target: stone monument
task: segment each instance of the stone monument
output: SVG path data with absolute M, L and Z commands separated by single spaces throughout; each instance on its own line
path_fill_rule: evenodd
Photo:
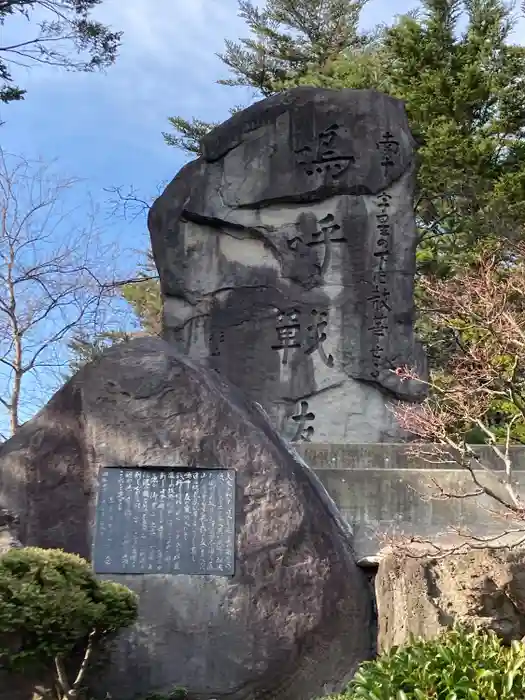
M 96 696 L 132 700 L 153 693 L 169 694 L 176 686 L 184 686 L 193 698 L 235 700 L 277 696 L 284 700 L 304 700 L 341 687 L 374 648 L 374 617 L 371 587 L 354 558 L 351 532 L 318 479 L 270 425 L 264 412 L 219 374 L 179 354 L 173 346 L 158 338 L 143 338 L 111 347 L 101 358 L 81 369 L 40 412 L 0 447 L 0 506 L 8 515 L 5 522 L 23 545 L 61 548 L 92 560 L 96 572 L 133 588 L 140 595 L 139 618 L 135 626 L 121 635 L 102 669 L 95 667 L 92 682 Z M 31 695 L 0 672 L 0 699 L 27 700 Z
M 290 440 L 339 443 L 396 441 L 402 436 L 388 403 L 421 400 L 425 385 L 399 379 L 392 370 L 406 364 L 425 376 L 425 358 L 413 332 L 414 313 L 413 288 L 417 236 L 413 208 L 415 149 L 402 102 L 373 90 L 330 90 L 302 87 L 270 97 L 233 116 L 202 139 L 203 156 L 187 164 L 155 202 L 148 216 L 153 252 L 160 275 L 164 307 L 164 337 L 191 358 L 203 359 L 263 406 L 277 430 Z

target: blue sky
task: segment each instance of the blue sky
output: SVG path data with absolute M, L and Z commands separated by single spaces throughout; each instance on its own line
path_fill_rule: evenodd
M 172 178 L 187 159 L 186 155 L 164 144 L 161 131 L 168 129 L 168 115 L 196 116 L 206 120 L 221 120 L 228 117 L 228 107 L 240 103 L 247 104 L 253 97 L 249 90 L 235 90 L 214 84 L 214 80 L 227 75 L 226 69 L 215 54 L 223 49 L 225 38 L 235 39 L 246 34 L 243 22 L 237 16 L 237 0 L 104 0 L 97 13 L 97 18 L 124 33 L 121 52 L 117 63 L 104 74 L 69 73 L 50 67 L 19 68 L 13 71 L 17 80 L 28 92 L 25 101 L 0 106 L 0 119 L 7 123 L 0 128 L 1 146 L 8 152 L 55 162 L 62 175 L 82 178 L 94 201 L 105 211 L 109 196 L 103 189 L 114 186 L 133 187 L 147 198 L 154 195 L 162 183 Z M 122 259 L 128 269 L 139 259 L 135 251 L 148 247 L 148 237 L 144 218 L 130 221 L 107 217 L 104 221 L 105 235 L 122 246 Z M 381 21 L 389 22 L 396 15 L 417 7 L 417 0 L 371 0 L 362 15 L 362 27 L 371 27 Z M 2 30 L 2 43 L 19 38 L 22 25 L 9 20 Z M 516 30 L 516 39 L 520 44 L 525 31 L 522 22 Z
M 102 205 L 108 200 L 107 187 L 132 185 L 145 195 L 155 194 L 160 184 L 172 178 L 188 157 L 163 143 L 161 132 L 168 129 L 167 116 L 172 115 L 195 116 L 208 120 L 221 120 L 228 117 L 228 108 L 235 104 L 249 102 L 252 96 L 249 90 L 238 90 L 214 84 L 215 79 L 227 76 L 227 70 L 215 54 L 222 50 L 225 38 L 235 39 L 246 34 L 243 22 L 237 16 L 237 0 L 104 0 L 96 17 L 124 33 L 122 49 L 117 63 L 104 74 L 67 73 L 55 68 L 43 67 L 16 70 L 17 78 L 28 91 L 25 101 L 0 107 L 0 118 L 7 122 L 1 129 L 2 147 L 8 151 L 48 160 L 57 159 L 59 167 L 66 175 L 84 178 L 94 199 Z M 418 6 L 417 0 L 370 0 L 362 15 L 362 24 L 369 27 Z M 123 236 L 137 248 L 148 243 L 143 220 L 132 223 L 107 222 L 115 236 Z M 10 30 L 9 24 L 3 31 L 5 36 Z

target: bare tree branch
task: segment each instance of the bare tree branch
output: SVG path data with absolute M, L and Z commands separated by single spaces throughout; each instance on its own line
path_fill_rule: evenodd
M 0 0 L 0 24 L 5 32 L 5 26 L 11 17 L 21 16 L 27 20 L 22 26 L 23 31 L 29 26 L 26 36 L 5 40 L 0 47 L 0 99 L 3 103 L 23 99 L 25 91 L 12 83 L 11 65 L 29 67 L 40 64 L 61 67 L 70 71 L 92 71 L 106 68 L 114 63 L 119 48 L 122 32 L 114 32 L 100 22 L 91 18 L 91 13 L 102 0 Z
M 146 216 L 154 200 L 154 197 L 148 198 L 138 194 L 134 187 L 128 187 L 126 192 L 123 186 L 117 186 L 103 189 L 112 196 L 108 203 L 110 206 L 110 217 L 119 216 L 128 221 L 133 221 L 141 216 Z M 158 185 L 156 195 L 154 196 L 159 196 L 167 183 L 163 182 Z
M 53 377 L 53 371 L 68 366 L 68 344 L 77 333 L 93 334 L 105 327 L 105 318 L 120 301 L 116 289 L 128 275 L 112 267 L 120 258 L 113 244 L 105 244 L 94 213 L 90 210 L 81 213 L 83 220 L 78 224 L 78 203 L 72 200 L 77 180 L 56 178 L 49 166 L 5 154 L 0 149 L 0 387 L 0 406 L 8 412 L 11 433 L 15 432 L 23 420 L 20 414 L 25 412 L 25 393 L 32 394 L 40 386 L 49 394 L 64 376 Z M 34 396 L 26 402 L 35 410 Z
M 450 279 L 427 277 L 421 283 L 433 307 L 428 313 L 437 328 L 455 331 L 459 340 L 455 352 L 450 354 L 442 370 L 433 374 L 428 382 L 429 396 L 422 405 L 397 405 L 393 410 L 401 426 L 418 437 L 419 443 L 411 443 L 409 450 L 413 456 L 433 461 L 438 453 L 442 461 L 454 464 L 467 472 L 475 488 L 459 493 L 453 493 L 432 480 L 435 490 L 432 498 L 447 499 L 472 499 L 494 517 L 503 517 L 517 523 L 517 532 L 525 534 L 525 503 L 518 491 L 511 445 L 524 443 L 525 431 L 525 245 L 499 241 L 481 255 L 474 266 Z M 411 368 L 401 367 L 394 371 L 399 378 L 421 381 Z M 496 468 L 485 458 L 487 448 L 502 468 Z M 480 498 L 486 497 L 496 505 L 494 510 L 482 505 Z M 422 443 L 434 442 L 436 448 L 431 457 Z M 508 534 L 516 534 L 516 530 L 506 528 L 496 537 L 501 538 Z M 471 443 L 477 435 L 476 442 L 485 444 L 484 452 Z M 475 536 L 471 535 L 469 541 L 476 542 Z

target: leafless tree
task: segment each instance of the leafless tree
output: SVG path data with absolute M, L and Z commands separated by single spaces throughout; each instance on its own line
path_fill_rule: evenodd
M 113 243 L 104 244 L 102 231 L 97 227 L 97 213 L 91 205 L 87 210 L 82 205 L 80 180 L 60 179 L 49 165 L 0 152 L 0 405 L 8 416 L 9 432 L 14 433 L 20 425 L 63 380 L 62 368 L 67 365 L 67 343 L 75 332 L 94 332 L 108 327 L 118 299 L 115 293 L 115 261 L 119 259 Z
M 442 331 L 442 342 L 449 347 L 443 351 L 446 360 L 442 371 L 434 373 L 429 382 L 429 396 L 422 405 L 395 406 L 394 410 L 399 423 L 419 439 L 407 449 L 417 458 L 460 467 L 469 473 L 472 487 L 462 492 L 447 491 L 434 480 L 434 497 L 441 499 L 490 499 L 494 504 L 491 514 L 506 520 L 501 534 L 512 534 L 514 543 L 523 544 L 525 540 L 525 503 L 517 488 L 514 446 L 525 444 L 525 245 L 499 241 L 480 256 L 476 264 L 451 279 L 427 278 L 420 281 L 426 297 L 433 302 L 427 313 L 436 327 Z M 396 370 L 398 377 L 419 380 L 411 368 L 401 367 Z M 494 538 L 479 538 L 469 535 L 470 544 L 485 546 Z M 484 443 L 484 449 L 472 442 Z M 460 534 L 452 522 L 450 528 Z

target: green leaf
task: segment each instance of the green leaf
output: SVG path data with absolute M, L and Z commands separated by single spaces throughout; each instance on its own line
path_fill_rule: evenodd
M 522 700 L 525 683 L 525 653 L 515 645 L 507 648 L 496 635 L 490 632 L 465 628 L 458 625 L 453 630 L 449 630 L 430 640 L 415 640 L 403 647 L 398 647 L 395 651 L 379 656 L 376 660 L 362 665 L 350 685 L 351 691 L 347 699 L 380 697 L 384 700 L 428 700 L 432 698 L 447 700 L 518 700 Z
M 28 673 L 37 667 L 54 668 L 53 661 L 56 656 L 67 657 L 76 648 L 85 645 L 91 632 L 95 631 L 99 640 L 132 623 L 137 616 L 137 596 L 124 586 L 111 581 L 99 581 L 94 575 L 88 562 L 75 555 L 52 549 L 23 548 L 10 550 L 0 557 L 0 639 L 8 639 L 13 635 L 21 641 L 19 647 L 0 650 L 4 656 L 3 661 L 9 669 Z

